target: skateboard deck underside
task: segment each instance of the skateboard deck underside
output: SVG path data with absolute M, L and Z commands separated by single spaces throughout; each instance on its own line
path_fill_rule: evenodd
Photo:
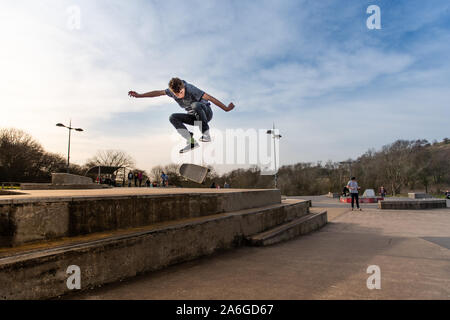
M 208 168 L 193 164 L 182 164 L 179 169 L 179 171 L 180 175 L 181 175 L 187 179 L 202 184 L 209 170 Z

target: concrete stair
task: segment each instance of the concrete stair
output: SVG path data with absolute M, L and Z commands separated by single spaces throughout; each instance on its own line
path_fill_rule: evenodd
M 207 189 L 182 191 L 178 189 L 148 190 L 145 194 L 130 194 L 122 193 L 112 194 L 106 191 L 86 190 L 79 192 L 56 192 L 50 197 L 45 193 L 25 194 L 21 196 L 0 196 L 0 247 L 11 246 L 19 246 L 24 244 L 107 231 L 111 231 L 150 225 L 162 222 L 190 218 L 259 207 L 281 202 L 280 190 L 245 190 L 217 192 L 212 192 Z
M 248 244 L 254 246 L 266 246 L 289 240 L 293 239 L 301 235 L 305 235 L 322 227 L 327 223 L 327 211 L 319 211 L 321 212 L 310 213 L 295 219 L 293 221 L 287 222 L 269 230 L 249 237 L 247 239 Z
M 140 219 L 130 220 L 119 206 L 125 205 L 129 208 L 136 205 L 135 199 L 126 197 L 111 199 L 99 198 L 55 199 L 45 199 L 45 203 L 50 204 L 51 210 L 36 210 L 41 204 L 34 200 L 3 202 L 3 220 L 18 227 L 29 229 L 33 227 L 33 212 L 42 217 L 60 219 L 59 215 L 68 208 L 74 208 L 73 201 L 84 210 L 74 210 L 77 214 L 68 214 L 65 218 L 92 217 L 86 220 L 100 227 L 87 232 L 63 233 L 54 238 L 29 241 L 3 242 L 9 244 L 0 247 L 0 299 L 47 299 L 71 293 L 66 283 L 69 276 L 67 270 L 69 266 L 79 266 L 81 273 L 81 291 L 117 281 L 224 250 L 247 244 L 249 239 L 254 239 L 253 244 L 265 245 L 290 239 L 301 234 L 317 229 L 326 223 L 326 212 L 310 213 L 311 201 L 289 199 L 281 201 L 279 190 L 232 191 L 197 194 L 191 192 L 187 195 L 178 190 L 181 194 L 169 194 L 138 197 L 151 207 L 141 205 L 129 215 Z M 19 210 L 8 216 L 8 209 L 24 203 L 29 206 L 27 214 Z M 95 203 L 101 203 L 103 209 L 96 211 Z M 110 222 L 105 217 L 115 217 L 116 224 Z M 158 217 L 146 220 L 142 216 Z

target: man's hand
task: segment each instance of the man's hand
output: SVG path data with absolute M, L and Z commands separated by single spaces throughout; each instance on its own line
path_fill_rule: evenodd
M 166 95 L 165 90 L 158 90 L 154 91 L 151 91 L 146 93 L 140 94 L 134 91 L 129 91 L 128 94 L 130 97 L 141 98 L 151 98 Z
M 137 92 L 133 91 L 129 91 L 128 94 L 130 97 L 135 97 L 136 99 L 139 95 Z
M 228 112 L 234 109 L 235 107 L 236 106 L 232 103 L 231 102 L 228 106 L 227 110 L 224 111 Z

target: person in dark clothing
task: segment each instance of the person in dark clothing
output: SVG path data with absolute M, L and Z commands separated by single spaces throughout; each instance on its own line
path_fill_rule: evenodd
M 128 187 L 131 187 L 131 184 L 134 176 L 132 172 L 130 171 L 128 174 Z
M 134 174 L 134 183 L 135 187 L 139 186 L 137 184 L 138 178 L 138 174 L 136 171 Z
M 380 191 L 380 196 L 384 198 L 385 197 L 386 197 L 387 192 L 385 188 L 383 187 L 385 186 L 381 186 Z
M 143 174 L 144 173 L 140 172 L 138 174 L 139 187 L 141 187 L 143 179 Z
M 352 199 L 351 201 L 352 211 L 354 210 L 354 203 L 356 199 L 357 210 L 358 208 L 361 212 L 362 210 L 359 205 L 359 191 L 360 187 L 359 187 L 355 177 L 352 177 L 350 181 L 348 182 L 347 187 L 349 188 Z
M 347 197 L 349 192 L 349 188 L 348 190 L 347 186 L 344 186 L 342 194 L 344 197 Z

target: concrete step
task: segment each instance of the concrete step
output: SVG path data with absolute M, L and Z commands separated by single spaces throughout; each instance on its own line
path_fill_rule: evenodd
M 419 210 L 432 209 L 445 208 L 447 207 L 447 203 L 445 199 L 412 199 L 406 198 L 408 199 L 390 199 L 378 202 L 379 209 L 396 210 Z
M 248 245 L 259 246 L 266 246 L 292 239 L 301 235 L 307 234 L 320 228 L 327 223 L 327 211 L 319 211 L 317 212 L 312 212 L 289 222 L 285 223 L 267 231 L 253 235 L 247 238 Z
M 109 190 L 66 190 L 39 192 L 28 192 L 21 195 L 6 195 L 0 197 L 0 247 L 6 247 L 19 246 L 23 244 L 108 231 L 145 226 L 162 222 L 190 218 L 254 208 L 281 203 L 281 195 L 279 190 L 236 190 L 185 189 L 177 188 L 173 189 L 129 188 L 121 188 Z
M 296 200 L 286 200 L 281 203 L 267 206 L 175 221 L 170 221 L 144 227 L 92 234 L 36 244 L 30 244 L 18 247 L 0 249 L 0 299 L 43 299 L 55 297 L 72 292 L 65 283 L 70 275 L 66 273 L 69 266 L 79 266 L 81 274 L 81 289 L 87 289 L 131 277 L 177 263 L 213 253 L 218 250 L 229 249 L 243 244 L 246 237 L 272 228 L 276 226 L 309 214 L 310 201 Z
M 41 183 L 21 183 L 20 186 L 21 190 L 60 190 L 81 189 L 103 189 L 110 188 L 110 186 L 102 184 L 94 184 L 96 183 L 88 184 L 68 185 L 60 184 L 60 185 Z

